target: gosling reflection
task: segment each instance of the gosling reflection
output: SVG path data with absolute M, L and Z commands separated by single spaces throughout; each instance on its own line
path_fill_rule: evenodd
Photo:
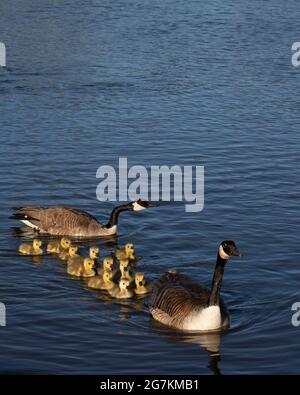
M 38 266 L 41 265 L 42 261 L 42 256 L 40 255 L 38 256 L 33 256 L 33 263 Z

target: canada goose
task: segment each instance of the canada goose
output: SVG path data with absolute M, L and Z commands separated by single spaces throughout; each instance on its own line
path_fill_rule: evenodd
M 114 274 L 113 267 L 113 262 L 114 264 L 113 258 L 109 257 L 107 257 L 103 259 L 103 265 L 97 269 L 97 274 L 101 276 L 106 271 L 108 271 L 112 273 L 112 275 Z
M 37 230 L 40 234 L 63 235 L 78 237 L 103 237 L 117 234 L 118 217 L 121 212 L 126 211 L 139 211 L 155 206 L 147 201 L 138 200 L 138 201 L 118 206 L 112 210 L 108 223 L 105 225 L 99 223 L 95 217 L 84 211 L 79 209 L 59 206 L 46 207 L 36 206 L 24 206 L 11 208 L 18 213 L 13 214 L 10 218 L 20 220 L 26 225 Z
M 32 243 L 22 243 L 19 247 L 19 252 L 25 255 L 39 255 L 43 254 L 43 250 L 40 248 L 42 245 L 42 241 L 37 239 L 34 239 Z
M 146 294 L 150 291 L 150 287 L 146 282 L 144 274 L 145 273 L 137 272 L 135 274 L 135 287 L 134 292 L 138 295 L 142 295 Z
M 67 270 L 68 274 L 69 274 L 80 277 L 91 277 L 95 275 L 95 272 L 93 268 L 94 266 L 94 262 L 93 260 L 89 258 L 85 258 L 83 262 L 76 262 L 76 261 L 71 264 L 68 265 Z
M 115 251 L 115 255 L 118 260 L 126 259 L 131 260 L 136 260 L 134 247 L 132 243 L 126 243 L 123 249 L 118 249 Z
M 77 255 L 78 249 L 78 247 L 73 245 L 71 245 L 68 250 L 64 250 L 59 254 L 59 258 L 64 261 L 67 261 L 70 257 L 70 259 L 75 257 L 79 257 L 78 253 Z
M 132 275 L 130 270 L 129 261 L 127 260 L 121 260 L 119 264 L 119 270 L 117 270 L 113 278 L 114 281 L 117 282 L 121 279 L 126 279 L 133 283 L 134 279 Z
M 116 287 L 116 285 L 112 280 L 112 272 L 110 271 L 105 271 L 104 270 L 103 275 L 97 275 L 91 278 L 88 282 L 88 287 L 96 289 L 105 290 L 111 290 L 111 289 Z
M 99 249 L 97 246 L 93 246 L 89 248 L 89 258 L 93 260 L 94 264 L 96 264 L 97 259 L 99 255 Z M 75 262 L 79 263 L 83 263 L 85 257 L 77 254 L 78 255 L 70 256 L 67 259 L 67 263 L 68 265 Z
M 211 290 L 201 285 L 196 284 L 191 277 L 185 275 L 169 272 L 165 273 L 154 285 L 151 303 L 149 308 L 153 318 L 166 325 L 182 330 L 190 330 L 209 331 L 229 327 L 229 315 L 220 297 L 220 290 L 226 262 L 232 256 L 238 256 L 242 255 L 238 252 L 234 242 L 228 240 L 221 243 L 218 250 L 217 259 L 212 284 Z
M 128 288 L 130 284 L 130 281 L 127 279 L 121 278 L 119 284 L 119 286 L 113 288 L 108 291 L 111 296 L 115 298 L 121 299 L 125 298 L 129 298 L 133 297 L 134 293 L 130 290 Z
M 65 250 L 68 250 L 71 245 L 71 241 L 68 239 L 64 237 L 60 240 L 50 241 L 47 246 L 47 252 L 59 254 L 61 252 Z

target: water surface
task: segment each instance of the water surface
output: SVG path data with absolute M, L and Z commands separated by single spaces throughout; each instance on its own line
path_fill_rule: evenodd
M 299 329 L 291 325 L 291 305 L 299 299 L 299 160 L 299 105 L 300 71 L 291 65 L 291 44 L 298 40 L 299 4 L 296 0 L 250 1 L 149 1 L 36 1 L 1 0 L 0 39 L 7 46 L 7 68 L 0 68 L 0 204 L 0 300 L 7 306 L 7 326 L 0 328 L 0 371 L 11 373 L 73 373 L 168 374 L 299 373 Z M 201 213 L 186 213 L 183 204 L 167 205 L 140 213 L 126 213 L 121 216 L 118 243 L 133 242 L 141 258 L 138 264 L 151 280 L 168 268 L 175 267 L 210 286 L 218 242 L 232 238 L 244 253 L 243 259 L 228 262 L 221 291 L 231 313 L 231 329 L 222 335 L 182 335 L 153 322 L 142 299 L 120 302 L 87 288 L 84 281 L 71 279 L 67 274 L 65 266 L 48 255 L 38 261 L 17 255 L 18 244 L 25 238 L 12 228 L 18 225 L 9 219 L 9 207 L 24 204 L 62 204 L 82 208 L 105 220 L 114 204 L 97 202 L 95 193 L 98 181 L 95 176 L 98 167 L 105 164 L 117 165 L 120 156 L 128 157 L 129 165 L 205 165 L 205 207 Z M 109 254 L 114 244 L 100 242 L 102 256 Z

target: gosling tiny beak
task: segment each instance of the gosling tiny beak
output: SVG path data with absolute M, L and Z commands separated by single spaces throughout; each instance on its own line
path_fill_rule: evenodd
M 124 267 L 124 271 L 128 271 L 128 267 Z
M 141 281 L 139 281 L 139 286 L 142 286 L 143 284 L 143 282 Z

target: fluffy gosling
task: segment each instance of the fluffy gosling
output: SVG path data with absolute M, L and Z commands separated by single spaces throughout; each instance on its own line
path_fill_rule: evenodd
M 96 264 L 97 259 L 99 256 L 99 248 L 95 246 L 93 246 L 89 248 L 89 258 L 92 259 L 95 264 Z M 72 264 L 76 262 L 79 263 L 83 263 L 85 257 L 77 254 L 76 256 L 70 257 L 67 258 L 67 265 Z
M 73 258 L 77 256 L 79 257 L 78 251 L 78 247 L 73 245 L 71 245 L 68 250 L 64 250 L 59 254 L 59 258 L 64 261 L 66 261 L 70 258 Z
M 85 258 L 82 262 L 76 262 L 76 261 L 68 265 L 67 270 L 68 274 L 79 277 L 91 277 L 95 275 L 94 265 L 94 261 L 93 260 L 89 258 Z
M 103 259 L 103 261 L 102 266 L 97 269 L 97 274 L 101 276 L 102 276 L 105 271 L 110 271 L 113 275 L 113 258 L 109 257 L 107 257 Z
M 22 243 L 19 247 L 19 252 L 25 255 L 42 255 L 43 253 L 43 251 L 41 247 L 42 245 L 42 241 L 37 239 L 34 239 L 32 243 Z
M 116 249 L 115 254 L 116 258 L 120 261 L 120 260 L 127 259 L 131 261 L 136 260 L 134 245 L 131 243 L 126 243 L 123 249 Z
M 130 281 L 127 279 L 122 279 L 121 277 L 118 288 L 117 286 L 108 291 L 111 296 L 118 299 L 129 298 L 133 297 L 134 294 L 131 289 L 130 291 L 128 288 L 130 284 Z
M 117 271 L 116 272 L 113 278 L 113 279 L 115 282 L 119 282 L 120 279 L 126 279 L 130 281 L 128 282 L 133 282 L 134 280 L 134 278 L 131 273 L 130 268 L 129 262 L 126 258 L 125 260 L 121 260 L 119 264 L 119 270 Z
M 91 278 L 88 282 L 88 287 L 95 289 L 104 290 L 110 290 L 116 287 L 116 285 L 112 280 L 112 272 L 110 271 L 104 271 L 103 276 L 97 275 Z
M 135 294 L 139 295 L 143 295 L 148 293 L 150 290 L 150 285 L 148 284 L 147 283 L 145 279 L 144 273 L 140 272 L 136 272 L 135 275 L 135 288 L 134 290 Z
M 47 252 L 49 253 L 53 253 L 58 254 L 63 251 L 66 250 L 68 250 L 71 245 L 71 241 L 68 239 L 64 237 L 59 241 L 50 241 L 47 246 Z

